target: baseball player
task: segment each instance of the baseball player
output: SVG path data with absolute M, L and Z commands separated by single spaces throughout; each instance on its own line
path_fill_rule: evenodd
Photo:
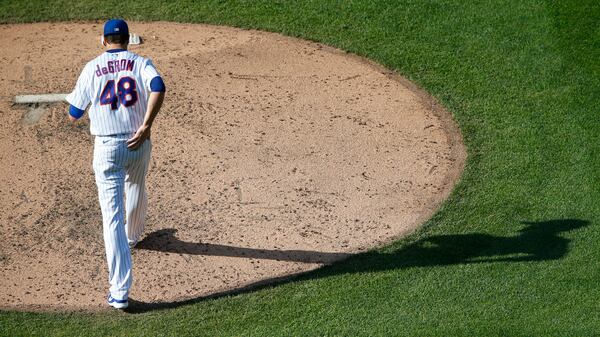
M 115 19 L 105 22 L 103 44 L 106 49 L 104 53 L 87 63 L 79 77 L 74 90 L 65 98 L 70 103 L 69 118 L 74 121 L 82 117 L 89 103 L 90 133 L 95 136 L 93 163 L 103 221 L 103 232 L 109 275 L 110 290 L 108 296 L 108 304 L 116 308 L 123 309 L 128 306 L 129 289 L 132 283 L 131 258 L 130 250 L 139 240 L 144 227 L 147 207 L 147 197 L 145 189 L 145 178 L 148 167 L 152 145 L 150 139 L 152 124 L 161 107 L 165 93 L 164 82 L 151 61 L 127 50 L 129 38 L 128 24 L 123 20 Z M 124 193 L 127 199 L 124 204 Z

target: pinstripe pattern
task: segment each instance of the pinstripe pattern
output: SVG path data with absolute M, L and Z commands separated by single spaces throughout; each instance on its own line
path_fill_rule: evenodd
M 151 141 L 148 140 L 136 150 L 127 149 L 126 141 L 131 135 L 96 137 L 95 141 L 93 165 L 103 219 L 103 230 L 109 274 L 110 292 L 115 299 L 126 299 L 132 282 L 131 261 L 131 255 L 128 240 L 137 239 L 143 230 L 147 205 L 147 200 L 144 183 L 151 152 Z M 125 191 L 127 191 L 127 202 L 124 208 L 123 201 Z M 127 213 L 127 226 L 125 223 Z
M 90 125 L 90 131 L 92 135 L 101 136 L 128 134 L 135 133 L 143 121 L 147 106 L 147 101 L 149 96 L 151 80 L 159 74 L 151 61 L 136 54 L 128 51 L 112 53 L 105 52 L 86 64 L 77 82 L 75 89 L 65 98 L 69 103 L 79 109 L 84 110 L 91 103 L 89 111 Z M 124 77 L 132 77 L 135 81 L 138 98 L 136 103 L 129 107 L 119 104 L 117 109 L 112 110 L 110 105 L 104 105 L 100 104 L 101 95 L 108 81 L 113 81 L 117 82 Z M 97 76 L 96 71 L 107 66 L 108 61 L 133 60 L 133 71 L 124 70 Z
M 149 139 L 136 150 L 127 149 L 126 140 L 132 137 L 142 124 L 145 116 L 150 89 L 150 83 L 153 78 L 159 75 L 151 61 L 128 51 L 113 52 L 106 52 L 86 64 L 72 93 L 66 96 L 67 101 L 78 109 L 85 110 L 89 103 L 90 132 L 96 136 L 94 150 L 93 167 L 95 174 L 103 221 L 103 231 L 109 275 L 110 293 L 113 298 L 120 300 L 127 299 L 132 280 L 132 260 L 128 241 L 137 241 L 143 232 L 147 207 L 147 197 L 145 189 L 145 180 L 152 147 Z M 119 97 L 119 105 L 101 104 L 101 95 L 108 82 L 119 83 L 126 76 L 136 81 L 132 83 L 126 81 L 127 85 L 135 85 L 138 100 L 126 99 L 133 104 L 126 106 Z M 132 62 L 132 68 L 122 66 Z M 118 70 L 114 65 L 118 62 Z
M 137 242 L 141 235 L 144 228 L 147 209 L 147 196 L 145 186 L 145 178 L 147 171 L 150 157 L 151 147 L 151 142 L 148 140 L 143 146 L 150 147 L 147 149 L 139 149 L 143 152 L 142 159 L 130 162 L 127 168 L 127 173 L 125 178 L 126 202 L 126 209 L 127 231 L 128 242 Z

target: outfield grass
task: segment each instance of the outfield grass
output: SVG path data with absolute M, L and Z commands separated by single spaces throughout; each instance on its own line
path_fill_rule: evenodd
M 372 59 L 398 71 L 431 93 L 454 115 L 463 132 L 470 156 L 461 182 L 440 211 L 417 233 L 379 250 L 366 253 L 283 284 L 241 294 L 196 302 L 174 308 L 134 314 L 59 314 L 0 312 L 0 334 L 8 336 L 25 335 L 148 335 L 299 336 L 307 335 L 486 336 L 600 336 L 600 228 L 600 202 L 599 146 L 600 58 L 600 6 L 596 0 L 532 1 L 351 0 L 329 1 L 146 1 L 21 1 L 1 0 L 0 22 L 103 19 L 119 15 L 132 20 L 163 20 L 210 23 L 262 29 L 323 42 Z

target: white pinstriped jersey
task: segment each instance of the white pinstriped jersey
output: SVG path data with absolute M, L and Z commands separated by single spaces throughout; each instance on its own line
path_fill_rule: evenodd
M 79 77 L 75 89 L 65 98 L 69 103 L 80 110 L 84 110 L 91 103 L 89 111 L 90 125 L 90 131 L 92 135 L 99 136 L 134 134 L 142 124 L 145 116 L 150 88 L 150 81 L 159 75 L 151 60 L 147 59 L 129 51 L 123 50 L 121 51 L 107 51 L 87 63 Z

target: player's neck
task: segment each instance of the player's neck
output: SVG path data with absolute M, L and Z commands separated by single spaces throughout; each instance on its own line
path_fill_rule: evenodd
M 126 44 L 107 44 L 106 47 L 106 51 L 121 50 L 127 50 L 128 45 Z

